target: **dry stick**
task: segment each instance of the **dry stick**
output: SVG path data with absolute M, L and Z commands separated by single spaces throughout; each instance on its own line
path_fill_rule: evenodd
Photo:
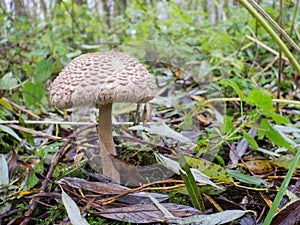
M 250 36 L 246 35 L 245 37 L 250 40 L 254 42 L 260 46 L 264 48 L 276 56 L 280 55 L 279 54 L 278 52 L 265 44 Z M 288 62 L 289 62 L 288 58 L 284 57 L 281 58 L 283 59 Z
M 28 128 L 26 128 L 13 124 L 6 125 L 14 129 L 25 132 L 31 134 L 41 137 L 47 138 L 52 140 L 61 141 L 68 141 L 68 138 L 64 138 L 57 136 L 55 136 L 43 133 L 43 132 L 32 130 Z M 79 145 L 83 147 L 93 148 L 97 148 L 99 147 L 91 144 L 83 143 L 81 143 L 76 141 L 72 141 L 73 144 Z M 0 123 L 1 125 L 1 121 Z
M 244 39 L 246 38 L 250 40 L 258 45 L 262 47 L 268 51 L 275 55 L 275 57 L 264 69 L 253 76 L 253 79 L 257 76 L 263 73 L 269 69 L 278 59 L 279 57 L 279 53 L 275 50 L 271 48 L 265 44 L 254 38 L 250 36 L 246 35 L 244 38 Z M 286 57 L 282 56 L 281 59 L 283 59 L 288 62 L 289 61 Z M 239 51 L 242 49 L 237 50 Z M 244 40 L 243 41 L 244 43 Z
M 54 140 L 60 141 L 60 140 L 65 141 L 67 140 L 60 137 L 51 135 L 38 131 L 37 131 L 27 128 L 17 125 L 13 124 L 8 124 L 7 126 L 17 130 L 25 132 L 31 134 L 42 137 Z
M 47 186 L 49 180 L 51 180 L 52 175 L 57 164 L 59 163 L 60 159 L 64 153 L 65 150 L 68 145 L 71 141 L 71 138 L 68 138 L 65 142 L 61 147 L 59 152 L 55 155 L 54 161 L 52 162 L 48 172 L 45 179 L 43 180 L 42 184 L 41 189 L 39 192 L 39 194 L 45 193 Z M 30 218 L 29 217 L 33 214 L 37 207 L 39 203 L 37 202 L 41 201 L 41 197 L 35 197 L 37 198 L 33 198 L 31 204 L 30 202 L 29 208 L 24 214 L 26 218 L 24 219 L 20 225 L 24 225 L 28 223 L 30 220 Z
M 151 183 L 145 184 L 139 187 L 132 189 L 127 190 L 122 193 L 115 196 L 109 198 L 103 199 L 103 202 L 101 204 L 102 206 L 110 204 L 114 202 L 120 198 L 132 193 L 139 191 L 140 191 L 144 190 L 153 185 L 169 183 L 182 183 L 182 180 L 177 180 L 169 179 L 171 180 L 156 181 Z
M 27 124 L 49 124 L 66 125 L 76 126 L 89 125 L 97 125 L 97 123 L 91 122 L 80 122 L 62 121 L 57 121 L 45 120 L 41 121 L 29 120 L 25 120 L 24 123 Z M 115 127 L 124 126 L 130 126 L 134 124 L 131 122 L 114 122 L 112 123 Z M 17 120 L 11 120 L 5 121 L 0 119 L 0 124 L 18 124 L 21 122 Z
M 272 24 L 276 31 L 280 33 L 287 41 L 298 53 L 300 53 L 300 49 L 299 47 L 286 33 L 269 15 L 253 0 L 248 0 L 249 3 L 265 18 L 268 22 Z M 295 7 L 297 7 L 296 5 Z
M 40 117 L 32 112 L 24 108 L 13 102 L 9 100 L 4 97 L 0 98 L 2 99 L 18 109 L 23 112 L 36 119 L 40 119 Z

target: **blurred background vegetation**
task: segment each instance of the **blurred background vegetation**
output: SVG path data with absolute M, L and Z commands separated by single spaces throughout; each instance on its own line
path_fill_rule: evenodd
M 165 42 L 177 47 L 179 46 L 189 52 L 187 61 L 204 60 L 209 63 L 203 70 L 223 76 L 238 76 L 251 78 L 261 69 L 272 60 L 273 54 L 264 54 L 265 48 L 258 48 L 256 52 L 250 51 L 255 45 L 245 51 L 236 52 L 240 49 L 246 35 L 258 35 L 261 41 L 276 49 L 275 45 L 267 34 L 236 1 L 231 0 L 207 1 L 103 1 L 20 1 L 4 1 L 0 2 L 1 9 L 0 20 L 2 29 L 0 45 L 0 75 L 1 79 L 0 88 L 7 91 L 12 100 L 25 105 L 33 110 L 42 110 L 48 108 L 47 96 L 45 88 L 70 59 L 80 54 L 91 51 L 109 51 L 121 45 L 127 45 L 133 42 L 142 42 L 150 40 L 156 42 Z M 262 1 L 267 11 L 274 19 L 279 18 L 278 1 Z M 292 1 L 285 1 L 284 19 L 287 30 L 290 26 L 293 6 Z M 293 79 L 291 72 L 286 68 L 286 78 Z M 283 83 L 282 88 L 288 88 L 292 85 L 288 81 Z M 168 53 L 168 49 L 164 49 L 164 54 L 172 56 L 173 52 Z M 271 67 L 267 72 L 273 77 Z M 265 75 L 263 79 L 269 79 Z M 257 64 L 253 64 L 254 59 Z M 260 80 L 259 83 L 266 82 Z
M 0 19 L 2 29 L 0 46 L 0 75 L 1 79 L 0 88 L 8 91 L 10 98 L 18 103 L 23 102 L 33 110 L 42 110 L 48 107 L 47 96 L 45 88 L 70 59 L 80 54 L 91 51 L 108 51 L 122 45 L 128 45 L 133 42 L 144 42 L 150 40 L 156 42 L 165 42 L 177 47 L 179 46 L 189 52 L 187 61 L 200 60 L 210 61 L 204 70 L 223 76 L 238 76 L 251 78 L 261 69 L 272 60 L 273 54 L 262 54 L 266 49 L 260 48 L 255 52 L 249 50 L 236 52 L 240 49 L 246 35 L 258 35 L 261 41 L 276 49 L 268 34 L 256 24 L 255 20 L 235 1 L 231 0 L 207 1 L 106 1 L 20 1 L 22 0 L 0 2 L 1 10 Z M 274 19 L 279 18 L 278 1 L 262 1 L 267 11 Z M 285 1 L 284 24 L 289 29 L 293 10 L 293 1 Z M 293 79 L 291 72 L 286 68 L 286 78 Z M 292 85 L 288 81 L 283 83 L 282 88 L 288 88 Z M 168 49 L 164 49 L 164 54 L 172 56 L 173 52 L 168 53 Z M 267 72 L 273 77 L 271 67 Z M 255 59 L 260 65 L 252 64 Z M 263 79 L 269 79 L 265 75 Z M 264 80 L 258 82 L 263 84 Z M 293 35 L 297 35 L 294 31 Z M 251 48 L 255 48 L 254 44 Z

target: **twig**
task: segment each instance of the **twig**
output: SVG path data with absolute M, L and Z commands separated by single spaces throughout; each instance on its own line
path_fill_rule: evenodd
M 110 204 L 114 202 L 120 198 L 132 193 L 144 190 L 147 190 L 148 187 L 159 184 L 174 183 L 182 183 L 182 181 L 180 180 L 175 180 L 169 179 L 171 180 L 156 181 L 151 183 L 145 184 L 139 187 L 135 187 L 137 188 L 127 190 L 120 194 L 101 200 L 102 201 L 101 204 L 102 206 Z M 95 214 L 101 214 L 101 212 L 97 213 Z
M 14 124 L 8 124 L 7 126 L 11 127 L 11 128 L 25 132 L 31 134 L 41 137 L 47 138 L 52 140 L 61 141 L 68 141 L 68 138 L 64 138 L 57 136 L 55 136 L 43 133 L 43 132 L 32 130 L 31 129 L 22 127 Z M 77 141 L 74 141 L 71 143 L 76 144 L 84 147 L 93 148 L 97 148 L 97 146 L 89 144 L 83 143 L 81 143 Z
M 280 33 L 294 49 L 299 53 L 300 53 L 300 49 L 299 47 L 288 35 L 271 17 L 253 0 L 248 0 L 248 1 L 257 11 L 261 13 L 261 14 L 276 30 L 276 31 Z M 297 7 L 297 6 L 298 5 L 294 6 Z
M 69 137 L 61 147 L 60 150 L 55 156 L 53 163 L 51 163 L 51 165 L 45 179 L 43 180 L 42 184 L 41 189 L 39 192 L 39 194 L 41 194 L 45 193 L 49 180 L 51 180 L 52 175 L 56 166 L 59 162 L 65 151 L 65 150 L 67 147 L 71 142 L 71 138 Z M 36 209 L 38 205 L 41 200 L 41 197 L 35 197 L 37 198 L 33 198 L 29 206 L 29 208 L 25 213 L 25 218 L 20 225 L 24 225 L 28 223 L 29 222 L 31 218 L 30 217 L 34 212 Z
M 239 1 L 248 12 L 252 14 L 255 18 L 263 27 L 270 35 L 272 38 L 283 52 L 287 58 L 288 58 L 290 63 L 297 72 L 300 73 L 300 66 L 298 61 L 297 60 L 288 48 L 280 38 L 271 26 L 267 22 L 263 16 L 257 12 L 249 2 L 251 0 L 239 0 Z
M 279 56 L 279 52 L 278 52 L 265 44 L 254 38 L 248 35 L 245 36 L 245 37 L 250 40 L 254 42 L 260 46 L 264 48 L 268 51 L 275 55 L 275 56 Z M 282 59 L 283 59 L 288 62 L 289 62 L 288 58 L 287 58 L 283 56 Z
M 17 125 L 13 124 L 9 124 L 6 126 L 8 126 L 14 129 L 25 132 L 31 134 L 42 137 L 54 140 L 61 140 L 65 141 L 64 139 L 60 137 L 47 134 L 40 131 L 37 131 L 27 128 Z
M 97 123 L 91 122 L 81 122 L 63 121 L 57 121 L 47 120 L 39 121 L 29 120 L 25 120 L 24 123 L 27 124 L 49 124 L 66 125 L 75 126 L 92 125 L 97 125 Z M 117 127 L 120 126 L 129 126 L 133 125 L 133 122 L 113 122 L 113 125 Z M 18 124 L 21 122 L 17 120 L 7 120 L 9 121 L 0 120 L 0 124 Z
M 23 112 L 36 119 L 40 119 L 40 117 L 29 110 L 26 109 L 13 102 L 9 100 L 4 97 L 0 98 L 2 99 L 18 109 Z

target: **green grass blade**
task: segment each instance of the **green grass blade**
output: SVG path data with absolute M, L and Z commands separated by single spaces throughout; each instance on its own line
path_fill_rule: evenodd
M 271 222 L 274 216 L 275 216 L 276 210 L 278 207 L 281 201 L 288 186 L 297 166 L 300 156 L 300 147 L 299 147 L 297 148 L 296 149 L 296 154 L 292 162 L 290 169 L 289 169 L 287 174 L 275 198 L 271 208 L 270 209 L 263 224 L 264 225 L 269 225 Z
M 185 184 L 191 201 L 194 207 L 200 210 L 204 211 L 205 209 L 204 203 L 198 187 L 195 180 L 194 176 L 193 176 L 188 164 L 187 163 L 182 153 L 181 152 L 180 148 L 179 146 L 177 150 L 177 154 L 179 161 L 180 167 L 184 170 L 179 172 Z

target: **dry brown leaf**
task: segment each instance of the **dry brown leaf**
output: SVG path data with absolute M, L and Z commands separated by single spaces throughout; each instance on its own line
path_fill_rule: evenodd
M 263 192 L 259 192 L 260 195 L 268 206 L 270 209 L 273 203 L 272 202 L 268 197 L 269 196 L 266 196 Z
M 284 225 L 299 224 L 300 220 L 300 200 L 298 200 L 289 205 L 278 213 L 273 219 L 271 223 L 271 225 Z
M 63 186 L 66 185 L 78 189 L 85 190 L 100 194 L 101 195 L 117 195 L 121 194 L 130 190 L 131 189 L 118 184 L 112 183 L 93 182 L 78 178 L 64 178 L 60 180 L 57 182 Z M 152 202 L 146 194 L 145 192 L 140 192 L 136 193 L 131 193 L 122 197 L 118 199 L 118 201 L 129 204 L 137 204 L 142 203 L 144 204 Z M 156 198 L 159 202 L 166 200 L 170 197 L 167 195 L 156 193 L 151 193 L 152 196 Z
M 74 188 L 91 191 L 99 194 L 106 195 L 120 194 L 124 192 L 125 191 L 129 190 L 129 189 L 120 185 L 115 184 L 111 183 L 93 182 L 78 178 L 70 178 L 66 177 L 58 181 L 59 184 L 63 185 L 67 185 Z
M 98 214 L 106 218 L 125 222 L 123 221 L 134 223 L 149 223 L 162 222 L 166 220 L 162 212 L 153 204 L 138 204 L 136 205 L 116 208 L 106 209 L 96 214 Z M 201 211 L 191 207 L 187 206 L 170 203 L 162 203 L 162 205 L 176 217 L 180 218 L 194 215 L 201 214 Z
M 111 159 L 116 169 L 120 172 L 123 181 L 124 178 L 124 183 L 126 180 L 126 185 L 137 186 L 147 183 L 147 180 L 140 174 L 135 166 L 127 163 L 123 160 L 114 155 L 110 155 L 110 159 Z
M 197 117 L 197 119 L 203 123 L 204 125 L 208 125 L 213 122 L 214 121 L 212 121 L 206 117 L 202 114 L 198 114 Z

